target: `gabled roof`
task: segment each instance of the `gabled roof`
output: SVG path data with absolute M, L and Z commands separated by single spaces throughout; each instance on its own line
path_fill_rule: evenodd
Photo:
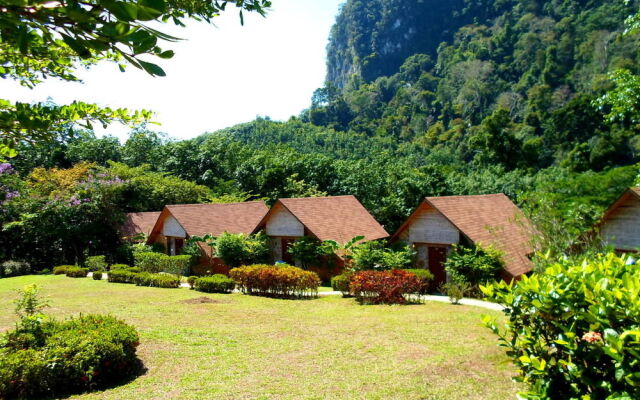
M 420 212 L 431 207 L 436 209 L 446 218 L 464 235 L 472 242 L 484 245 L 491 245 L 504 253 L 505 269 L 508 273 L 515 277 L 531 271 L 534 266 L 528 257 L 534 250 L 531 241 L 531 235 L 534 231 L 529 221 L 515 204 L 505 194 L 491 194 L 489 195 L 453 196 L 439 197 L 428 197 L 422 203 L 392 237 L 393 240 L 400 235 Z
M 267 215 L 263 218 L 255 231 L 261 229 L 273 213 L 277 205 L 281 205 L 299 220 L 309 232 L 320 240 L 333 240 L 341 244 L 346 243 L 357 236 L 364 236 L 366 240 L 374 240 L 388 237 L 390 235 L 383 228 L 353 195 L 341 196 L 300 198 L 290 198 L 278 199 Z
M 622 205 L 626 203 L 629 199 L 634 197 L 640 200 L 640 187 L 633 187 L 624 191 L 620 196 L 605 212 L 599 224 L 600 225 L 606 221 L 611 215 L 613 213 Z
M 146 235 L 149 235 L 157 220 L 161 213 L 162 212 L 139 212 L 137 213 L 128 213 L 124 222 L 120 229 L 121 234 L 126 237 L 131 237 L 142 233 Z
M 166 217 L 170 215 L 176 219 L 189 236 L 202 236 L 208 234 L 218 236 L 224 232 L 233 233 L 243 233 L 248 234 L 252 232 L 256 226 L 267 213 L 268 208 L 262 200 L 253 202 L 231 203 L 201 204 L 173 205 L 166 205 L 151 232 L 150 241 L 160 234 Z

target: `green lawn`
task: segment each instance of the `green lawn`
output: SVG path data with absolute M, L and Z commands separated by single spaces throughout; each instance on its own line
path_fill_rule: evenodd
M 430 399 L 454 400 L 459 399 L 513 399 L 517 388 L 510 378 L 514 371 L 496 343 L 496 338 L 479 323 L 481 315 L 493 312 L 470 307 L 436 303 L 406 306 L 358 306 L 354 300 L 332 296 L 311 300 L 279 300 L 240 295 L 206 295 L 186 289 L 166 289 L 144 288 L 82 278 L 75 279 L 62 276 L 28 276 L 0 280 L 0 331 L 11 328 L 16 319 L 13 313 L 13 290 L 30 283 L 38 283 L 51 303 L 48 313 L 60 317 L 83 313 L 112 313 L 137 327 L 142 337 L 138 353 L 148 371 L 126 385 L 104 391 L 70 397 L 76 399 Z M 214 303 L 202 303 L 188 300 L 203 297 L 213 299 Z

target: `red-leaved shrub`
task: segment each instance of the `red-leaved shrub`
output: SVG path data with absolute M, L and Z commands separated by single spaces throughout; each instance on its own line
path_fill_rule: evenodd
M 303 270 L 299 268 L 287 265 L 280 265 L 276 266 L 268 265 L 252 265 L 231 269 L 230 276 L 236 283 L 241 291 L 246 294 L 254 294 L 266 296 L 291 298 L 289 297 L 297 297 L 316 296 L 318 288 L 321 282 L 317 274 L 313 272 Z
M 363 271 L 352 275 L 350 282 L 350 288 L 351 292 L 360 303 L 373 304 L 405 304 L 407 300 L 406 296 L 409 295 L 419 293 L 423 287 L 421 280 L 414 274 L 401 270 L 392 270 L 390 271 Z

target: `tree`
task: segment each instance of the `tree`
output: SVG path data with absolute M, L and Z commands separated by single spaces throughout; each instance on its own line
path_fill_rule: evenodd
M 154 76 L 165 76 L 163 69 L 154 63 L 142 60 L 140 56 L 152 56 L 167 60 L 174 55 L 173 50 L 163 50 L 158 41 L 174 42 L 180 40 L 148 26 L 150 22 L 168 23 L 183 26 L 186 19 L 203 20 L 209 23 L 231 3 L 239 9 L 242 24 L 244 11 L 255 12 L 264 15 L 272 3 L 268 0 L 223 0 L 196 2 L 185 0 L 63 0 L 58 1 L 38 0 L 10 0 L 3 3 L 0 15 L 0 77 L 13 79 L 28 87 L 33 87 L 47 78 L 57 78 L 66 81 L 79 81 L 74 71 L 78 65 L 90 66 L 101 60 L 116 62 L 122 71 L 130 64 Z M 151 112 L 104 108 L 80 102 L 63 105 L 14 103 L 0 99 L 0 156 L 14 156 L 16 148 L 21 141 L 35 142 L 51 138 L 52 133 L 65 125 L 78 124 L 91 128 L 92 121 L 105 126 L 114 121 L 133 123 L 149 120 Z

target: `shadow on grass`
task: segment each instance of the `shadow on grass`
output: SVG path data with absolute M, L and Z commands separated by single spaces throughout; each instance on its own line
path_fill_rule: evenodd
M 97 393 L 102 392 L 128 384 L 134 381 L 138 378 L 145 375 L 148 371 L 143 362 L 138 357 L 132 367 L 131 373 L 124 376 L 117 377 L 109 381 L 91 386 L 88 388 L 74 388 L 78 390 L 71 390 L 67 392 L 58 392 L 36 398 L 45 400 L 62 399 L 66 399 L 80 394 L 89 393 Z

